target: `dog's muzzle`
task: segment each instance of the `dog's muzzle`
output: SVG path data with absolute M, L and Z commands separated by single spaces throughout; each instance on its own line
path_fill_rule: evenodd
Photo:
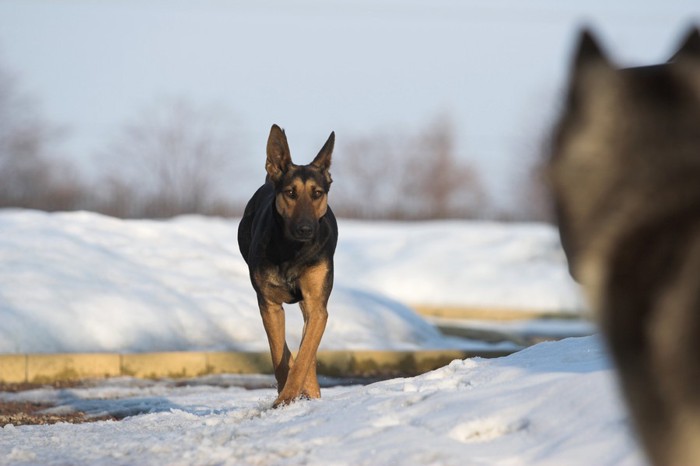
M 291 232 L 294 239 L 298 241 L 308 241 L 314 238 L 316 231 L 315 225 L 310 222 L 303 222 L 295 225 Z

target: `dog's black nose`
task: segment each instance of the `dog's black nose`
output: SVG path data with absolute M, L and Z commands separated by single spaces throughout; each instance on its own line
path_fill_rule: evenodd
M 297 226 L 295 230 L 295 234 L 298 238 L 303 239 L 307 239 L 312 237 L 314 232 L 313 229 L 312 225 L 308 224 L 304 223 L 306 224 L 301 224 Z

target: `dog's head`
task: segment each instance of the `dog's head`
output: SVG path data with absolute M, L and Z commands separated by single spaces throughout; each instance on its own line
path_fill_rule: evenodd
M 610 62 L 589 31 L 582 31 L 573 61 L 565 104 L 552 138 L 548 174 L 554 197 L 561 238 L 573 277 L 584 282 L 584 256 L 603 256 L 610 251 L 601 245 L 601 240 L 611 242 L 610 237 L 638 219 L 675 180 L 688 180 L 688 168 L 697 173 L 700 167 L 700 36 L 694 28 L 676 54 L 666 64 L 634 68 L 619 69 Z
M 329 171 L 335 136 L 333 131 L 318 154 L 309 165 L 295 165 L 292 161 L 286 136 L 283 129 L 274 124 L 271 129 L 267 145 L 267 158 L 266 163 L 267 179 L 275 185 L 275 208 L 283 220 L 285 233 L 288 238 L 295 241 L 309 241 L 315 238 L 318 232 L 320 219 L 326 214 L 328 207 L 328 194 L 332 179 Z

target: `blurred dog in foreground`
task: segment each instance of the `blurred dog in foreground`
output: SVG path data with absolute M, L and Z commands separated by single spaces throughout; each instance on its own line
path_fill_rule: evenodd
M 650 460 L 659 466 L 700 464 L 700 35 L 694 29 L 667 64 L 619 70 L 608 60 L 589 31 L 582 32 L 573 63 L 565 108 L 554 131 L 548 170 L 561 237 L 573 277 L 581 283 L 597 316 L 619 374 L 621 386 L 637 431 Z
M 246 206 L 238 231 L 239 248 L 249 268 L 251 282 L 256 292 L 259 306 L 271 353 L 275 376 L 278 384 L 278 397 L 274 403 L 275 407 L 289 403 L 299 397 L 320 398 L 320 390 L 316 370 L 316 355 L 327 321 L 327 304 L 333 284 L 334 256 L 338 232 L 336 220 L 327 202 L 331 179 L 329 171 L 335 136 L 333 132 L 310 165 L 294 165 L 292 161 L 286 135 L 279 126 L 273 125 L 267 142 L 266 183 L 257 190 Z M 285 319 L 283 303 L 298 303 L 305 319 L 302 339 L 296 359 L 292 356 L 285 339 Z

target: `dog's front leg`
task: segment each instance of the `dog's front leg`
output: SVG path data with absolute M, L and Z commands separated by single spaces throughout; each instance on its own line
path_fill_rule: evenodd
M 293 364 L 293 358 L 285 339 L 285 317 L 284 310 L 281 304 L 273 303 L 264 300 L 260 300 L 259 305 L 264 327 L 266 332 L 269 344 L 274 372 L 278 385 L 278 392 L 279 394 L 286 385 L 290 368 Z
M 319 345 L 327 323 L 327 303 L 332 281 L 332 276 L 327 264 L 321 264 L 312 268 L 299 280 L 304 298 L 300 304 L 305 320 L 304 330 L 298 354 L 289 372 L 287 382 L 274 403 L 274 407 L 289 403 L 303 394 L 315 399 L 321 396 L 316 375 L 316 357 Z
M 305 307 L 308 313 L 307 321 L 298 354 L 290 370 L 287 381 L 274 404 L 274 407 L 289 403 L 303 394 L 313 398 L 320 397 L 315 367 L 316 361 L 316 355 L 327 321 L 327 311 L 325 305 L 307 303 Z
M 317 357 L 314 351 L 313 358 L 310 362 L 302 388 L 301 394 L 310 398 L 320 398 L 320 388 L 317 375 Z M 310 314 L 305 302 L 301 301 L 299 304 L 304 318 L 304 328 L 302 338 L 306 335 L 306 331 L 309 324 L 309 320 Z M 325 314 L 327 314 L 326 310 Z

